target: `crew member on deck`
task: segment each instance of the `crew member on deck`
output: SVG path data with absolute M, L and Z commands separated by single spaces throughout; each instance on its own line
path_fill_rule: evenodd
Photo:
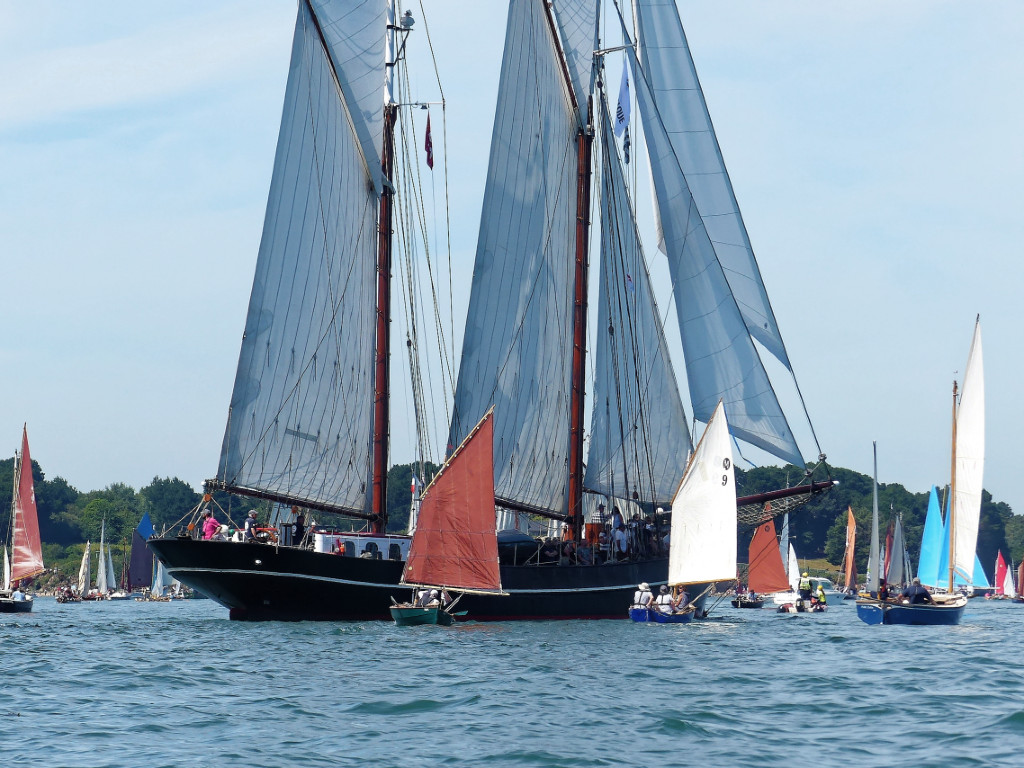
M 798 590 L 800 599 L 805 600 L 810 600 L 811 596 L 811 584 L 807 572 L 803 572 L 802 576 L 799 582 Z
M 660 593 L 655 600 L 657 609 L 663 613 L 669 614 L 674 613 L 673 599 L 669 587 L 663 584 L 660 588 Z
M 906 588 L 901 595 L 909 600 L 910 604 L 925 604 L 934 602 L 931 596 L 925 587 L 921 585 L 920 579 L 915 577 L 911 585 Z
M 249 512 L 244 524 L 244 539 L 247 541 L 254 541 L 257 524 L 257 513 L 255 509 L 251 509 Z
M 202 531 L 204 540 L 209 540 L 213 538 L 215 534 L 219 531 L 220 525 L 214 517 L 212 511 L 208 509 L 203 512 L 203 520 Z

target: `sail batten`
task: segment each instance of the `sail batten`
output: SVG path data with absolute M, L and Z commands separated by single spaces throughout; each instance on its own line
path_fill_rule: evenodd
M 495 495 L 541 509 L 560 510 L 566 507 L 571 392 L 572 298 L 575 243 L 577 120 L 545 7 L 529 0 L 511 0 L 478 243 L 448 447 L 458 446 L 487 410 L 495 406 L 494 449 Z
M 269 199 L 218 474 L 220 483 L 288 496 L 300 502 L 368 511 L 372 424 L 377 198 L 370 169 L 379 167 L 379 154 L 368 156 L 367 135 L 375 130 L 371 112 L 383 112 L 383 78 L 370 89 L 367 71 L 383 71 L 384 2 L 300 3 Z M 373 29 L 381 45 L 366 42 Z

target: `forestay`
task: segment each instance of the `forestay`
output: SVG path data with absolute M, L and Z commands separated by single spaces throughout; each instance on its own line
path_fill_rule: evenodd
M 530 0 L 511 0 L 478 242 L 448 449 L 458 446 L 487 410 L 494 405 L 494 455 L 495 495 L 502 500 L 547 510 L 564 511 L 566 500 L 572 337 L 572 299 L 577 170 L 575 137 L 578 123 L 544 4 Z
M 324 36 L 331 48 L 329 57 L 308 4 L 300 3 L 271 188 L 219 469 L 219 480 L 229 487 L 254 489 L 345 511 L 368 511 L 372 421 L 377 197 L 373 187 L 379 168 L 379 122 L 372 113 L 382 111 L 384 4 L 377 2 L 315 2 Z
M 600 273 L 593 409 L 590 446 L 585 482 L 586 488 L 612 497 L 631 498 L 634 490 L 640 500 L 667 503 L 678 484 L 691 443 L 685 415 L 636 226 L 606 106 L 600 110 L 602 160 Z
M 638 39 L 644 70 L 676 156 L 748 332 L 790 370 L 791 365 L 769 301 L 724 161 L 681 22 L 675 0 L 639 0 L 635 3 Z
M 731 445 L 723 404 L 719 403 L 710 420 L 673 498 L 668 581 L 671 586 L 734 579 L 736 574 L 736 497 Z

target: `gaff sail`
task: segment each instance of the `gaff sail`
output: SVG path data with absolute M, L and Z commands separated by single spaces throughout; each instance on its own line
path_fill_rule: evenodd
M 417 524 L 402 577 L 404 584 L 437 586 L 476 592 L 501 592 L 496 530 L 496 518 L 493 491 L 493 412 L 489 412 L 452 456 L 423 493 Z
M 748 588 L 756 593 L 769 593 L 789 590 L 789 585 L 779 548 L 775 525 L 771 519 L 758 526 L 751 540 L 748 552 Z

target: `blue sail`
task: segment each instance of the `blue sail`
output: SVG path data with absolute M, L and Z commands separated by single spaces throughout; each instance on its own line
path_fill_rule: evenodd
M 927 514 L 922 539 L 917 576 L 924 585 L 937 587 L 943 540 L 943 526 L 937 491 L 936 487 L 932 487 L 930 494 Z

